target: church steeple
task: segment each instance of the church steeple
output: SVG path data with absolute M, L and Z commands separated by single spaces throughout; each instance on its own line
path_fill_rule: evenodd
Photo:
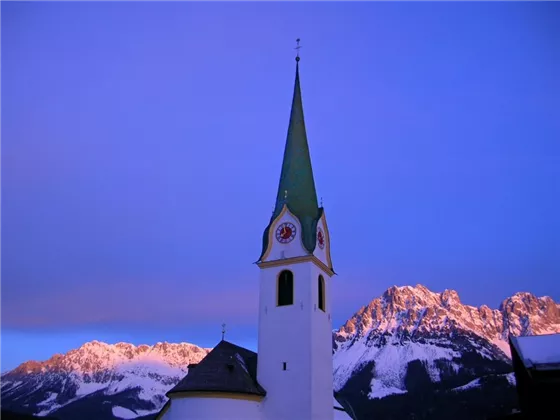
M 274 211 L 263 237 L 263 251 L 257 263 L 260 270 L 257 380 L 268 391 L 262 405 L 263 418 L 270 420 L 303 419 L 316 420 L 333 420 L 332 330 L 330 297 L 332 277 L 334 273 L 330 256 L 330 238 L 325 213 L 318 204 L 304 120 L 300 82 L 299 55 L 296 59 L 296 73 L 290 117 Z
M 316 226 L 322 212 L 319 207 L 314 180 L 310 155 L 305 126 L 299 72 L 299 53 L 296 59 L 296 72 L 292 104 L 280 178 L 274 211 L 270 222 L 280 215 L 285 204 L 293 215 L 297 217 L 302 227 L 302 241 L 306 250 L 310 253 L 314 251 L 316 244 Z M 263 239 L 263 248 L 261 256 L 265 254 L 268 244 L 268 234 L 269 226 L 265 231 Z
M 274 217 L 280 214 L 284 204 L 286 202 L 291 212 L 299 218 L 301 222 L 307 219 L 316 219 L 318 214 L 318 203 L 313 174 L 311 161 L 305 126 L 299 75 L 299 62 L 297 62 L 294 90 L 289 124 L 276 202 Z

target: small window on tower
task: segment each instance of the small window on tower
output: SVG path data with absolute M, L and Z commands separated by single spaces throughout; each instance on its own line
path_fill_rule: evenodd
M 325 311 L 325 286 L 324 279 L 322 275 L 319 275 L 318 280 L 318 304 L 319 308 L 323 311 Z
M 294 295 L 293 274 L 291 271 L 285 270 L 280 273 L 277 282 L 277 306 L 281 306 L 292 305 L 294 300 Z
M 287 370 L 287 363 L 285 362 L 283 362 L 283 369 L 284 371 Z

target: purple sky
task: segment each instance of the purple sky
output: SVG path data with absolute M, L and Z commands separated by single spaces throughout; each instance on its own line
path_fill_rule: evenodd
M 455 288 L 465 303 L 497 307 L 504 298 L 520 290 L 560 299 L 560 6 L 559 2 L 311 3 L 76 2 L 44 3 L 2 2 L 2 371 L 30 358 L 44 359 L 93 339 L 153 344 L 158 341 L 186 341 L 211 347 L 220 339 L 221 322 L 228 323 L 228 339 L 255 349 L 258 268 L 252 264 L 260 254 L 261 238 L 274 204 L 293 91 L 295 38 L 302 38 L 301 77 L 305 114 L 318 194 L 323 197 L 331 233 L 335 277 L 333 327 L 338 327 L 359 308 L 391 286 L 422 283 L 434 291 Z

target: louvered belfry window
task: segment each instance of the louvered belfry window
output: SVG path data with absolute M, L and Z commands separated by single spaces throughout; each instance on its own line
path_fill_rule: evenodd
M 280 306 L 292 305 L 294 300 L 294 283 L 293 274 L 290 270 L 285 270 L 280 273 L 278 278 L 277 291 L 277 305 Z

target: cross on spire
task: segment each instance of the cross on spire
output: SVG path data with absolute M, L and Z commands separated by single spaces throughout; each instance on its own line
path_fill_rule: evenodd
M 224 340 L 225 336 L 226 329 L 226 325 L 224 322 L 222 325 L 222 340 Z
M 297 51 L 296 60 L 297 61 L 301 60 L 300 59 L 299 54 L 300 47 L 301 49 L 300 42 L 300 38 L 297 38 L 296 41 L 297 45 L 294 49 Z

